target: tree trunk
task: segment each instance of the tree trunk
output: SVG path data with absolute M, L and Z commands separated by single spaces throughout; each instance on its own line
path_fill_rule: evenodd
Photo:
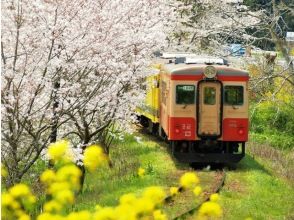
M 85 167 L 82 163 L 82 165 L 79 165 L 79 167 L 82 173 L 80 180 L 80 191 L 79 192 L 81 193 L 83 189 L 85 179 L 85 175 L 86 171 Z
M 80 169 L 82 173 L 80 180 L 80 190 L 79 192 L 81 193 L 83 189 L 85 178 L 86 171 L 85 167 L 83 163 L 80 163 L 82 164 L 78 166 Z M 85 135 L 87 136 L 83 142 L 82 149 L 82 154 L 84 154 L 84 152 L 90 141 L 90 140 L 89 136 Z M 85 134 L 88 134 L 88 132 L 85 132 Z
M 59 106 L 58 92 L 60 87 L 60 79 L 59 77 L 54 81 L 53 86 L 53 104 L 52 109 L 53 113 L 51 121 L 51 130 L 50 139 L 50 143 L 53 143 L 57 141 L 58 120 L 57 109 Z M 52 160 L 49 160 L 48 168 L 53 168 L 54 164 Z

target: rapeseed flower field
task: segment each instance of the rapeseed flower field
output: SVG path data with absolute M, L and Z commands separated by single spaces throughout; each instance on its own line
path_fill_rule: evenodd
M 169 218 L 161 209 L 167 196 L 175 197 L 180 192 L 180 188 L 184 190 L 190 190 L 195 196 L 199 196 L 202 190 L 199 185 L 199 179 L 194 172 L 187 172 L 179 179 L 179 187 L 171 187 L 168 194 L 162 187 L 156 186 L 152 186 L 145 188 L 141 195 L 137 195 L 132 193 L 125 194 L 120 197 L 118 205 L 113 207 L 103 207 L 96 205 L 94 210 L 87 210 L 68 212 L 66 208 L 75 203 L 76 196 L 80 189 L 80 178 L 82 173 L 79 167 L 69 160 L 68 154 L 69 142 L 63 140 L 50 145 L 48 149 L 49 158 L 56 164 L 55 169 L 44 170 L 39 179 L 44 186 L 48 198 L 44 204 L 41 212 L 37 215 L 36 220 L 132 220 L 142 219 L 159 220 L 165 220 Z M 31 220 L 30 211 L 36 202 L 36 198 L 32 193 L 30 187 L 21 183 L 15 185 L 5 192 L 2 193 L 2 219 L 6 219 Z M 104 154 L 102 148 L 97 145 L 93 145 L 85 149 L 83 163 L 86 169 L 92 172 L 106 162 L 107 158 Z M 197 219 L 208 219 L 217 218 L 222 216 L 222 210 L 218 202 L 218 194 L 213 194 L 210 199 L 211 201 L 205 203 L 200 207 L 199 212 L 195 217 Z M 138 174 L 141 178 L 144 178 L 145 170 L 139 167 Z

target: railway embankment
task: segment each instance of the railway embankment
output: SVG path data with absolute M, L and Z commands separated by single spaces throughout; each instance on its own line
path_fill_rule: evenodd
M 221 180 L 218 170 L 212 171 L 205 169 L 196 171 L 187 164 L 180 164 L 173 159 L 168 151 L 167 144 L 149 135 L 139 133 L 127 136 L 123 142 L 119 141 L 112 146 L 116 148 L 110 156 L 112 163 L 112 167 L 104 167 L 96 173 L 87 175 L 83 192 L 79 196 L 73 208 L 75 210 L 90 209 L 95 203 L 104 206 L 112 206 L 119 203 L 118 199 L 122 194 L 131 193 L 139 194 L 143 191 L 145 187 L 156 185 L 165 188 L 168 195 L 170 187 L 179 187 L 179 178 L 188 171 L 195 171 L 200 180 L 200 184 L 203 191 L 202 195 L 196 198 L 191 190 L 185 190 L 177 195 L 171 200 L 164 204 L 163 209 L 170 218 L 174 218 L 198 206 L 203 202 L 207 200 L 211 194 L 215 192 L 218 184 Z M 139 177 L 137 173 L 139 167 L 145 169 L 145 176 Z
M 110 156 L 113 164 L 111 168 L 105 167 L 93 174 L 87 176 L 83 193 L 79 196 L 75 206 L 73 209 L 78 210 L 86 208 L 90 208 L 96 203 L 106 206 L 117 205 L 119 196 L 131 192 L 140 194 L 144 188 L 153 185 L 161 186 L 168 191 L 170 186 L 178 186 L 178 179 L 185 172 L 193 170 L 189 165 L 184 164 L 180 164 L 173 160 L 168 151 L 166 143 L 146 134 L 136 133 L 133 135 L 129 135 L 123 142 L 119 141 L 112 146 L 116 148 Z M 238 164 L 234 170 L 227 170 L 225 182 L 220 193 L 220 200 L 224 213 L 224 219 L 243 219 L 250 217 L 253 219 L 291 219 L 294 205 L 293 185 L 291 185 L 291 179 L 284 175 L 283 165 L 275 165 L 280 162 L 258 152 L 257 147 L 250 143 L 248 149 L 248 153 L 244 159 Z M 184 192 L 179 194 L 171 201 L 165 204 L 163 208 L 170 218 L 174 218 L 198 206 L 208 194 L 212 192 L 217 180 L 216 176 L 217 170 L 211 170 L 206 167 L 204 169 L 195 171 L 199 177 L 203 189 L 203 193 L 200 197 L 196 199 L 191 192 Z M 139 167 L 145 169 L 145 174 L 142 178 L 136 174 Z M 187 215 L 183 219 L 189 219 L 192 215 Z
M 233 220 L 238 216 L 238 219 L 243 219 L 250 216 L 253 219 L 293 219 L 294 207 L 294 195 L 293 178 L 290 172 L 293 172 L 293 162 L 291 162 L 285 153 L 275 148 L 251 142 L 248 145 L 246 157 L 238 164 L 235 170 L 228 172 L 226 183 L 220 194 L 221 201 L 224 211 L 224 219 Z

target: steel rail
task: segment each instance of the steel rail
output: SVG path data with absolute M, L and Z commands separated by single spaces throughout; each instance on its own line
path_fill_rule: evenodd
M 221 177 L 219 182 L 213 190 L 207 194 L 205 196 L 199 204 L 192 208 L 180 214 L 173 218 L 171 219 L 174 220 L 183 219 L 189 215 L 191 215 L 200 208 L 202 204 L 210 200 L 210 195 L 220 192 L 223 187 L 225 183 L 226 177 L 226 170 L 224 169 L 219 173 L 221 173 Z

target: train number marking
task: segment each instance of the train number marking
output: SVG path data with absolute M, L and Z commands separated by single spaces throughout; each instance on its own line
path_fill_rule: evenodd
M 185 137 L 190 137 L 191 135 L 191 131 L 185 131 L 184 134 Z

